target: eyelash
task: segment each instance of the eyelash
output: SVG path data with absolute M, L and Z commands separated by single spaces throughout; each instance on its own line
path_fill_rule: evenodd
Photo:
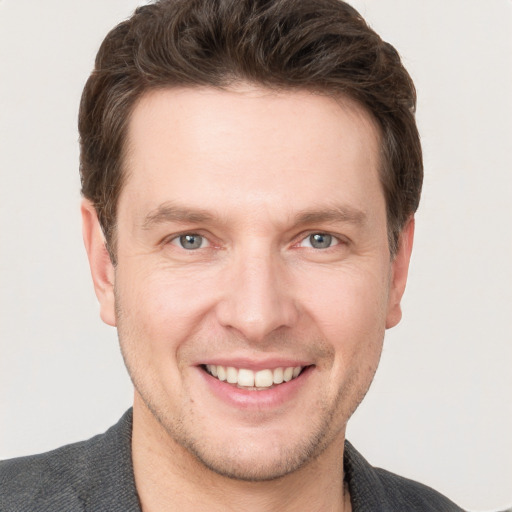
M 324 231 L 310 231 L 309 233 L 300 235 L 298 242 L 294 243 L 292 247 L 304 247 L 310 249 L 315 249 L 319 251 L 325 251 L 333 248 L 337 246 L 346 244 L 347 242 L 340 237 Z M 185 232 L 173 237 L 166 242 L 185 250 L 188 252 L 193 252 L 202 249 L 210 248 L 213 244 L 206 236 L 196 232 Z M 187 249 L 183 246 L 183 237 L 200 237 L 201 239 L 201 246 Z M 311 237 L 318 236 L 327 238 L 330 244 L 326 247 L 314 247 L 311 243 Z M 309 245 L 303 246 L 301 245 L 305 242 L 309 242 Z M 202 242 L 206 242 L 208 244 L 203 248 Z
M 311 232 L 300 240 L 299 245 L 307 241 L 310 244 L 305 246 L 305 247 L 313 249 L 322 250 L 327 250 L 342 244 L 344 242 L 340 238 L 332 234 L 325 232 Z M 317 236 L 324 238 L 327 238 L 329 242 L 336 242 L 331 245 L 330 243 L 327 247 L 314 247 L 311 243 L 311 238 Z
M 201 237 L 202 241 L 206 241 L 208 245 L 204 247 L 201 246 L 193 249 L 189 249 L 190 252 L 192 252 L 199 249 L 203 249 L 208 248 L 212 245 L 208 238 L 203 235 L 199 233 L 193 232 L 186 232 L 173 237 L 167 242 L 173 245 L 177 246 L 185 250 L 187 250 L 181 243 L 183 237 Z

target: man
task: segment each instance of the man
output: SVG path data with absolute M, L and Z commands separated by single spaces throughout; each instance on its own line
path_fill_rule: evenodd
M 142 7 L 106 37 L 83 93 L 80 116 L 83 235 L 103 321 L 117 327 L 122 353 L 135 389 L 133 408 L 107 434 L 39 456 L 7 461 L 0 466 L 1 510 L 138 510 L 357 511 L 382 510 L 461 510 L 428 487 L 371 467 L 345 439 L 346 423 L 367 391 L 377 367 L 385 330 L 401 321 L 400 301 L 405 288 L 422 180 L 421 148 L 414 119 L 415 95 L 413 84 L 394 49 L 382 41 L 350 6 L 337 0 L 164 0 Z

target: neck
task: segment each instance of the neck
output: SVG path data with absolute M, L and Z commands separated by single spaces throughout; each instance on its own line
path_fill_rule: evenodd
M 247 512 L 274 511 L 285 512 L 310 511 L 350 512 L 350 503 L 347 487 L 343 485 L 343 437 L 329 446 L 319 457 L 297 471 L 272 481 L 250 482 L 236 480 L 222 476 L 207 468 L 185 449 L 176 443 L 147 409 L 134 405 L 132 444 L 132 454 L 135 482 L 143 512 L 179 510 L 183 512 L 206 510 L 213 512 L 243 510 Z

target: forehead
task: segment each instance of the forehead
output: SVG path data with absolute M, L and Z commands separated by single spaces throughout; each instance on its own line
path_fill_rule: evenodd
M 382 196 L 378 170 L 380 138 L 379 130 L 371 115 L 357 103 L 345 97 L 334 98 L 306 91 L 277 91 L 249 85 L 241 85 L 228 90 L 209 88 L 176 88 L 153 91 L 144 95 L 133 110 L 129 125 L 125 163 L 127 178 L 120 202 L 129 201 L 132 209 L 148 210 L 168 201 L 195 202 L 204 209 L 230 207 L 246 208 L 250 205 L 281 205 L 281 210 L 314 207 L 319 203 L 357 202 L 376 194 Z

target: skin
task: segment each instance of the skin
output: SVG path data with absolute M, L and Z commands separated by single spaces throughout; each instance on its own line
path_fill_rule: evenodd
M 135 387 L 132 451 L 136 484 L 144 510 L 321 510 L 350 510 L 348 495 L 343 496 L 342 457 L 346 423 L 366 393 L 378 366 L 385 330 L 400 322 L 400 301 L 405 288 L 414 228 L 412 219 L 402 231 L 398 253 L 391 259 L 388 245 L 385 201 L 378 174 L 380 133 L 370 114 L 348 98 L 332 98 L 304 91 L 278 92 L 242 84 L 232 89 L 189 88 L 154 91 L 141 98 L 130 119 L 125 165 L 128 176 L 118 202 L 117 266 L 111 264 L 93 206 L 85 199 L 82 206 L 84 238 L 103 321 L 118 328 L 122 352 Z M 309 367 L 290 393 L 265 392 L 246 404 L 235 392 L 235 402 L 216 393 L 201 364 L 223 364 L 234 360 L 262 367 L 290 360 Z M 180 235 L 189 233 L 202 237 L 199 249 L 189 250 L 180 245 Z M 325 248 L 312 247 L 311 234 L 331 234 L 331 245 Z M 266 394 L 279 400 L 259 399 Z

